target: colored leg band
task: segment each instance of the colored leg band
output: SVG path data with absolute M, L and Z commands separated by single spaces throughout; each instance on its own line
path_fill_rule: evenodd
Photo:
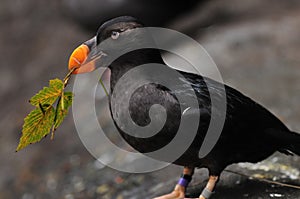
M 183 178 L 180 178 L 178 182 L 178 184 L 184 187 L 187 187 L 189 183 L 189 181 Z
M 202 191 L 201 195 L 206 199 L 209 199 L 214 192 L 212 192 L 208 189 L 206 188 Z
M 181 178 L 179 179 L 178 184 L 184 187 L 187 187 L 190 182 L 192 179 L 192 177 L 190 175 L 182 174 Z

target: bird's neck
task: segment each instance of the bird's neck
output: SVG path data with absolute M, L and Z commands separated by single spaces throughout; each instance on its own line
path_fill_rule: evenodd
M 142 49 L 144 50 L 139 50 L 133 51 L 124 55 L 120 57 L 112 63 L 109 67 L 111 71 L 111 75 L 110 82 L 111 94 L 114 89 L 115 86 L 118 81 L 125 73 L 134 68 L 140 65 L 152 63 L 159 63 L 164 64 L 164 63 L 159 50 L 153 49 Z

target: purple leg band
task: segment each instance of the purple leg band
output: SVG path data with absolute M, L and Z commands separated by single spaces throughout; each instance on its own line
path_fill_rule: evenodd
M 183 178 L 180 178 L 177 184 L 178 184 L 184 187 L 187 187 L 189 183 L 189 181 Z

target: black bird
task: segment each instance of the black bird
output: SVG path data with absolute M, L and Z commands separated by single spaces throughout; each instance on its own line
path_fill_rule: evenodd
M 166 66 L 171 71 L 175 71 L 182 76 L 175 79 L 175 89 L 170 89 L 158 83 L 148 83 L 137 88 L 130 97 L 129 107 L 123 107 L 123 99 L 114 99 L 114 90 L 119 80 L 131 69 L 144 64 L 153 63 L 165 64 L 158 49 L 151 48 L 139 49 L 121 55 L 111 62 L 105 61 L 115 52 L 134 42 L 143 42 L 139 34 L 148 34 L 142 31 L 137 34 L 135 30 L 142 29 L 143 24 L 133 17 L 123 16 L 105 22 L 98 30 L 96 36 L 79 46 L 70 57 L 69 69 L 75 69 L 74 74 L 90 72 L 96 68 L 95 61 L 86 63 L 90 53 L 97 53 L 102 55 L 97 60 L 99 66 L 107 65 L 111 72 L 110 84 L 111 88 L 109 99 L 109 104 L 112 117 L 120 133 L 129 144 L 141 153 L 147 153 L 157 150 L 170 142 L 175 136 L 184 113 L 180 107 L 188 108 L 175 96 L 179 93 L 183 93 L 188 99 L 192 90 L 195 94 L 198 103 L 197 107 L 189 107 L 188 116 L 192 118 L 198 111 L 201 119 L 196 130 L 196 135 L 191 144 L 183 154 L 171 163 L 184 166 L 183 174 L 172 193 L 156 198 L 160 199 L 184 199 L 186 188 L 192 177 L 195 168 L 207 168 L 209 172 L 209 179 L 207 184 L 199 198 L 202 199 L 210 197 L 222 171 L 230 164 L 241 162 L 248 162 L 255 163 L 265 159 L 276 151 L 289 155 L 295 154 L 300 155 L 300 134 L 291 131 L 275 116 L 262 106 L 233 88 L 205 77 L 199 75 L 176 70 Z M 141 126 L 145 126 L 151 122 L 149 115 L 150 107 L 155 104 L 159 104 L 164 107 L 167 117 L 164 125 L 156 135 L 146 138 L 136 137 L 123 131 L 121 126 L 126 123 L 119 115 L 125 114 L 128 108 L 132 121 Z M 205 157 L 199 159 L 199 151 L 205 137 L 212 115 L 212 96 L 218 98 L 225 97 L 227 101 L 225 122 L 220 136 L 215 146 Z M 116 92 L 120 92 L 120 96 L 136 83 L 136 78 L 127 78 L 123 84 Z M 141 74 L 138 78 L 147 78 L 147 74 Z M 163 160 L 168 160 L 168 157 L 154 157 Z M 106 49 L 99 47 L 106 41 Z M 186 137 L 191 136 L 189 132 L 185 132 Z M 215 95 L 210 95 L 209 91 L 214 93 Z M 225 92 L 221 91 L 225 86 Z

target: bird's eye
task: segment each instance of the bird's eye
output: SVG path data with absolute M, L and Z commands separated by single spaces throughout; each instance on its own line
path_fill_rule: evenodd
M 117 40 L 120 34 L 119 32 L 115 31 L 114 30 L 111 34 L 111 38 L 115 40 L 116 38 Z

